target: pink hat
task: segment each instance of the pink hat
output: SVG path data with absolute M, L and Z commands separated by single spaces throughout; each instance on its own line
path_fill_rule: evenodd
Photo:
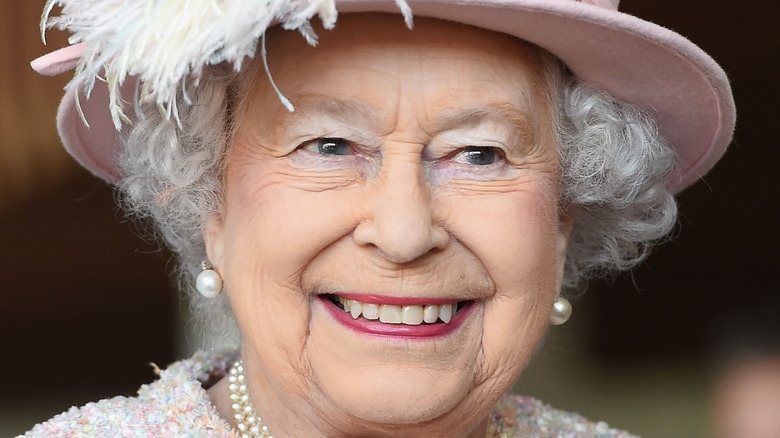
M 241 30 L 244 47 L 253 49 L 264 31 L 272 21 L 299 30 L 310 38 L 316 38 L 308 26 L 308 19 L 318 13 L 326 28 L 335 22 L 335 7 L 341 13 L 366 12 L 397 12 L 399 6 L 410 24 L 409 6 L 414 15 L 449 20 L 504 33 L 535 43 L 560 58 L 578 79 L 596 84 L 620 100 L 635 104 L 653 116 L 662 134 L 676 149 L 680 158 L 680 171 L 668 185 L 676 192 L 695 182 L 710 169 L 723 154 L 731 139 L 735 121 L 735 109 L 728 78 L 713 59 L 684 37 L 663 27 L 617 11 L 619 0 L 408 0 L 339 0 L 322 0 L 295 6 L 297 10 L 268 11 Z M 58 128 L 66 148 L 83 166 L 110 183 L 121 180 L 116 162 L 120 145 L 117 134 L 124 119 L 122 103 L 138 101 L 138 89 L 152 88 L 141 94 L 140 100 L 155 100 L 176 117 L 170 93 L 156 93 L 155 87 L 173 87 L 174 97 L 180 83 L 188 77 L 197 77 L 202 65 L 228 61 L 237 66 L 250 52 L 238 50 L 226 53 L 236 36 L 225 38 L 204 54 L 201 64 L 185 58 L 185 68 L 175 65 L 165 70 L 151 72 L 127 61 L 128 42 L 109 51 L 105 43 L 94 43 L 95 24 L 86 20 L 99 16 L 101 26 L 112 27 L 103 14 L 94 14 L 87 18 L 74 16 L 85 9 L 83 0 L 59 0 L 64 6 L 62 15 L 53 19 L 53 24 L 72 31 L 78 44 L 43 56 L 31 64 L 41 74 L 58 74 L 78 66 L 77 75 L 68 87 L 59 109 Z M 244 11 L 268 1 L 233 0 L 220 7 L 229 9 L 238 3 Z M 113 73 L 114 82 L 94 79 L 103 70 Z M 212 22 L 226 18 L 231 12 L 207 15 Z M 155 52 L 141 54 L 148 58 L 160 53 L 155 44 Z M 116 41 L 117 26 L 114 22 L 111 41 Z M 203 51 L 203 42 L 194 41 L 199 51 Z M 153 86 L 138 88 L 138 82 Z M 125 17 L 123 23 L 135 23 Z

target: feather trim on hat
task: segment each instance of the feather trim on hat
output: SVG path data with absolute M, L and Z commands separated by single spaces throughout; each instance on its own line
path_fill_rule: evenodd
M 42 16 L 41 31 L 54 27 L 71 32 L 70 44 L 84 43 L 85 48 L 73 78 L 65 89 L 83 89 L 88 98 L 97 80 L 107 81 L 110 99 L 109 106 L 114 126 L 120 131 L 122 122 L 129 123 L 119 89 L 129 75 L 139 77 L 141 85 L 135 96 L 140 103 L 154 102 L 167 118 L 178 118 L 176 103 L 179 92 L 187 103 L 185 80 L 197 84 L 204 66 L 228 62 L 238 71 L 246 57 L 252 58 L 256 53 L 258 41 L 270 25 L 279 24 L 286 29 L 299 31 L 311 45 L 316 45 L 317 37 L 309 21 L 317 14 L 325 29 L 331 29 L 338 18 L 334 0 L 48 0 Z M 407 24 L 411 28 L 411 11 L 405 0 L 396 0 Z M 54 6 L 62 6 L 61 15 L 49 18 Z

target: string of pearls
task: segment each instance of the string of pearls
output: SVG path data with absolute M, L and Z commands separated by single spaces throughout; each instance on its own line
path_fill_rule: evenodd
M 268 429 L 262 422 L 261 418 L 255 410 L 250 397 L 244 373 L 243 361 L 239 358 L 233 365 L 229 373 L 229 391 L 231 404 L 240 438 L 273 438 Z

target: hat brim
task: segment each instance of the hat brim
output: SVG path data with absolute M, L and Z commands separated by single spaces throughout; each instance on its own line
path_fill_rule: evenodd
M 733 98 L 727 76 L 714 60 L 690 41 L 675 32 L 627 14 L 574 1 L 550 0 L 409 0 L 414 16 L 449 20 L 511 35 L 538 45 L 560 58 L 578 79 L 598 85 L 617 99 L 637 105 L 654 117 L 661 133 L 677 151 L 680 163 L 678 174 L 672 176 L 667 185 L 676 193 L 700 179 L 722 156 L 731 140 L 736 116 Z M 120 147 L 108 108 L 108 90 L 98 81 L 89 99 L 80 96 L 82 111 L 90 126 L 85 126 L 78 113 L 73 92 L 66 93 L 58 113 L 58 127 L 66 148 L 84 166 L 98 176 L 114 184 L 122 178 L 116 166 Z M 395 2 L 386 0 L 348 0 L 336 2 L 339 13 L 373 12 L 399 13 Z M 123 94 L 129 102 L 137 81 L 130 77 L 123 86 Z

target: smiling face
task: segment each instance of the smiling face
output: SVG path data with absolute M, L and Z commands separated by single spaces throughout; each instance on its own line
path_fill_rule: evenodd
M 265 77 L 259 77 L 246 101 L 228 158 L 223 216 L 212 221 L 204 232 L 210 259 L 222 275 L 242 333 L 242 352 L 255 406 L 275 436 L 358 435 L 444 433 L 448 436 L 485 435 L 479 428 L 496 399 L 509 388 L 529 360 L 545 330 L 559 285 L 571 219 L 560 218 L 556 152 L 536 50 L 510 37 L 450 23 L 418 19 L 410 32 L 398 16 L 343 16 L 333 32 L 322 31 L 320 46 L 311 49 L 295 32 L 268 32 L 268 59 L 274 80 L 296 110 L 286 111 Z

